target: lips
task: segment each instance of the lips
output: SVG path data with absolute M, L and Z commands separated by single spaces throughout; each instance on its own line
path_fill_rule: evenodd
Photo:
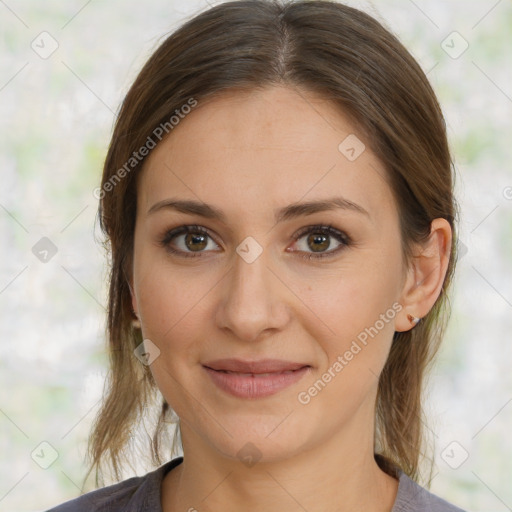
M 202 365 L 213 370 L 242 374 L 267 374 L 289 372 L 294 371 L 309 365 L 302 363 L 273 359 L 268 359 L 257 361 L 248 361 L 237 359 L 222 359 L 205 363 Z
M 296 383 L 311 370 L 310 365 L 294 362 L 271 359 L 256 361 L 247 361 L 235 359 L 224 359 L 204 363 L 203 367 L 215 385 L 221 390 L 238 398 L 252 399 L 263 398 L 274 394 Z

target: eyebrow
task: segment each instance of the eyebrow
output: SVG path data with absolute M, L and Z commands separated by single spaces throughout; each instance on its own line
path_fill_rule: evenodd
M 370 218 L 368 211 L 361 206 L 343 197 L 333 197 L 321 200 L 297 203 L 293 203 L 285 207 L 274 211 L 275 221 L 278 223 L 302 216 L 310 215 L 319 212 L 340 209 L 351 211 L 364 215 Z M 181 200 L 172 198 L 160 201 L 154 204 L 147 212 L 148 216 L 159 211 L 169 209 L 188 214 L 193 214 L 226 223 L 226 215 L 219 209 L 209 204 L 192 200 Z

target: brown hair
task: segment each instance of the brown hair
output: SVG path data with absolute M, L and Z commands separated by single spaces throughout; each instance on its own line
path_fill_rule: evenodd
M 376 406 L 375 453 L 378 464 L 391 475 L 397 466 L 414 479 L 418 477 L 419 461 L 424 449 L 421 398 L 425 374 L 442 338 L 450 312 L 447 293 L 455 267 L 456 249 L 455 223 L 457 207 L 453 195 L 453 175 L 443 116 L 433 91 L 419 65 L 397 39 L 375 19 L 356 9 L 331 1 L 297 1 L 246 0 L 223 3 L 203 12 L 186 22 L 163 42 L 145 64 L 123 101 L 104 165 L 98 217 L 111 253 L 107 330 L 111 365 L 103 402 L 89 439 L 90 472 L 96 468 L 96 482 L 105 462 L 118 480 L 123 463 L 130 459 L 127 448 L 134 425 L 155 409 L 155 426 L 149 438 L 154 464 L 162 464 L 161 442 L 169 407 L 158 393 L 150 371 L 134 357 L 133 351 L 142 341 L 141 332 L 131 326 L 133 316 L 128 279 L 131 271 L 136 210 L 136 177 L 144 163 L 144 158 L 133 159 L 134 152 L 146 144 L 158 126 L 169 126 L 169 118 L 184 105 L 231 90 L 258 88 L 278 84 L 317 93 L 329 100 L 354 121 L 364 134 L 372 150 L 383 163 L 399 210 L 404 261 L 409 262 L 413 244 L 427 239 L 432 219 L 443 218 L 451 224 L 453 236 L 449 264 L 440 296 L 431 310 L 413 330 L 395 333 L 390 353 L 380 378 Z

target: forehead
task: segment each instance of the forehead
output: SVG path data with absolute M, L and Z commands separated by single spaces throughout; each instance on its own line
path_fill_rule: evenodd
M 323 98 L 312 93 L 281 86 L 259 90 L 230 92 L 198 104 L 151 153 L 145 163 L 138 189 L 140 206 L 146 211 L 156 202 L 178 196 L 214 204 L 236 216 L 243 212 L 276 207 L 301 200 L 307 201 L 341 195 L 364 207 L 375 219 L 382 209 L 395 209 L 383 166 L 364 141 L 364 137 L 338 108 Z

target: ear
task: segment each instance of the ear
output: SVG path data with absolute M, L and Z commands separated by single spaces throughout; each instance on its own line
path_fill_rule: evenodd
M 451 250 L 452 232 L 451 227 L 447 220 L 442 218 L 432 220 L 430 235 L 426 242 L 418 245 L 407 272 L 407 276 L 402 290 L 402 294 L 399 302 L 403 307 L 399 314 L 395 323 L 395 331 L 401 332 L 408 331 L 416 325 L 407 315 L 420 319 L 426 316 L 436 301 L 441 291 L 448 266 Z

